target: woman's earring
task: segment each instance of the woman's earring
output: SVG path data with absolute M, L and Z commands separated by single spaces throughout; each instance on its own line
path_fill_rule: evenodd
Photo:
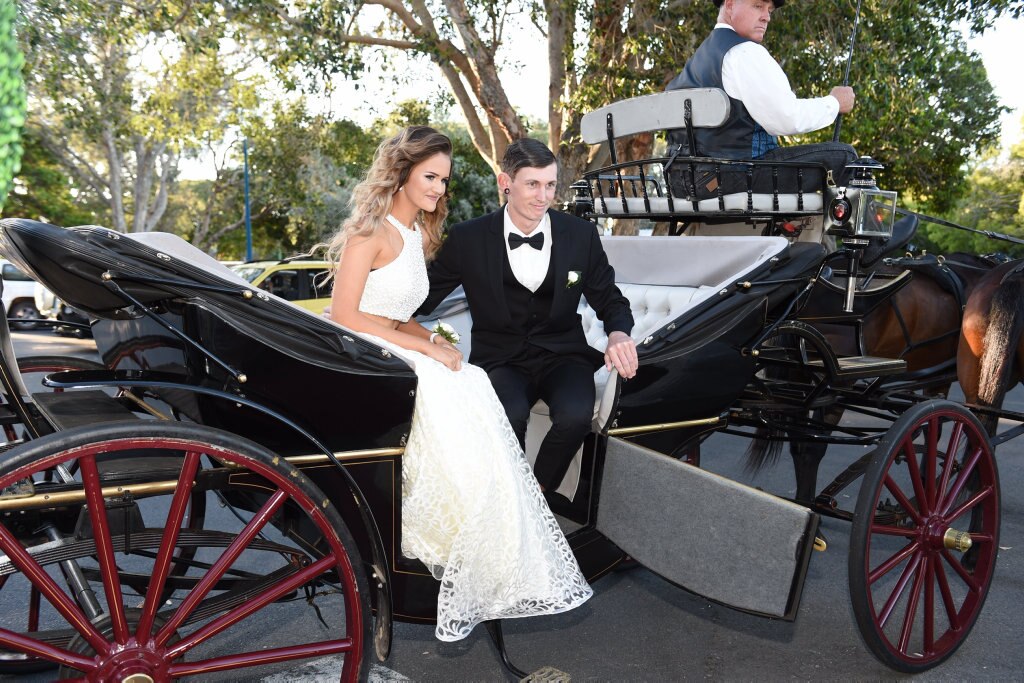
M 398 188 L 399 193 L 400 192 L 404 191 L 404 185 Z
M 510 190 L 509 188 L 505 188 L 503 191 L 503 192 L 505 195 L 509 195 L 510 194 Z

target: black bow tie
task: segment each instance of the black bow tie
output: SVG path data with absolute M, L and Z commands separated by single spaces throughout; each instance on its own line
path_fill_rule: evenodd
M 530 237 L 523 237 L 517 234 L 511 233 L 508 236 L 508 242 L 510 249 L 515 250 L 524 244 L 528 244 L 535 249 L 540 250 L 542 247 L 544 240 L 544 233 L 539 233 Z

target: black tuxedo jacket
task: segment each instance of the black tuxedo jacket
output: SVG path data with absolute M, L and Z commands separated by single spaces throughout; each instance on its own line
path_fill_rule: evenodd
M 553 353 L 582 355 L 593 359 L 596 367 L 602 356 L 587 344 L 577 309 L 583 294 L 602 320 L 607 332 L 620 331 L 629 334 L 634 324 L 628 300 L 615 285 L 614 272 L 607 259 L 594 224 L 561 212 L 549 211 L 550 218 L 555 289 L 549 318 L 527 337 L 528 331 L 515 326 L 506 303 L 503 276 L 506 248 L 504 241 L 504 208 L 493 213 L 455 225 L 450 230 L 436 258 L 429 266 L 430 293 L 417 313 L 428 314 L 460 284 L 464 287 L 473 322 L 470 362 L 487 370 L 502 364 L 523 345 L 524 341 Z M 570 271 L 579 272 L 579 281 L 568 287 Z

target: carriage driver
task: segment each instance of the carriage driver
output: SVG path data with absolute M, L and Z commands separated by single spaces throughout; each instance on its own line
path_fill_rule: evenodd
M 831 142 L 779 147 L 777 136 L 810 132 L 830 125 L 840 113 L 850 112 L 854 105 L 854 92 L 849 86 L 835 86 L 827 97 L 800 99 L 793 93 L 788 78 L 778 63 L 761 44 L 773 13 L 786 0 L 712 0 L 718 9 L 717 25 L 687 62 L 682 72 L 668 84 L 667 90 L 710 87 L 724 90 L 731 100 L 731 111 L 725 124 L 717 128 L 696 128 L 694 132 L 698 155 L 734 159 L 754 159 L 824 163 L 837 183 L 842 186 L 844 166 L 858 156 L 849 144 Z M 699 197 L 711 197 L 718 189 L 713 169 L 698 169 L 695 185 Z M 723 194 L 746 191 L 746 171 L 738 168 L 734 173 L 722 172 Z M 755 168 L 753 192 L 772 192 L 771 167 Z M 797 192 L 797 169 L 779 167 L 779 187 L 785 192 Z M 804 169 L 804 191 L 815 191 L 821 188 L 821 176 Z M 687 197 L 689 191 L 679 175 L 683 169 L 678 169 L 672 178 L 674 194 Z M 688 146 L 684 129 L 669 131 L 669 145 L 682 144 L 685 151 Z

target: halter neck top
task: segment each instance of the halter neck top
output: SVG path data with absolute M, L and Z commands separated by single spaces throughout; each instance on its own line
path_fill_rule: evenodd
M 358 309 L 362 312 L 406 323 L 426 298 L 429 290 L 429 284 L 422 244 L 422 235 L 419 230 L 407 228 L 389 214 L 386 219 L 397 229 L 403 240 L 403 248 L 396 258 L 387 264 L 369 272 Z

